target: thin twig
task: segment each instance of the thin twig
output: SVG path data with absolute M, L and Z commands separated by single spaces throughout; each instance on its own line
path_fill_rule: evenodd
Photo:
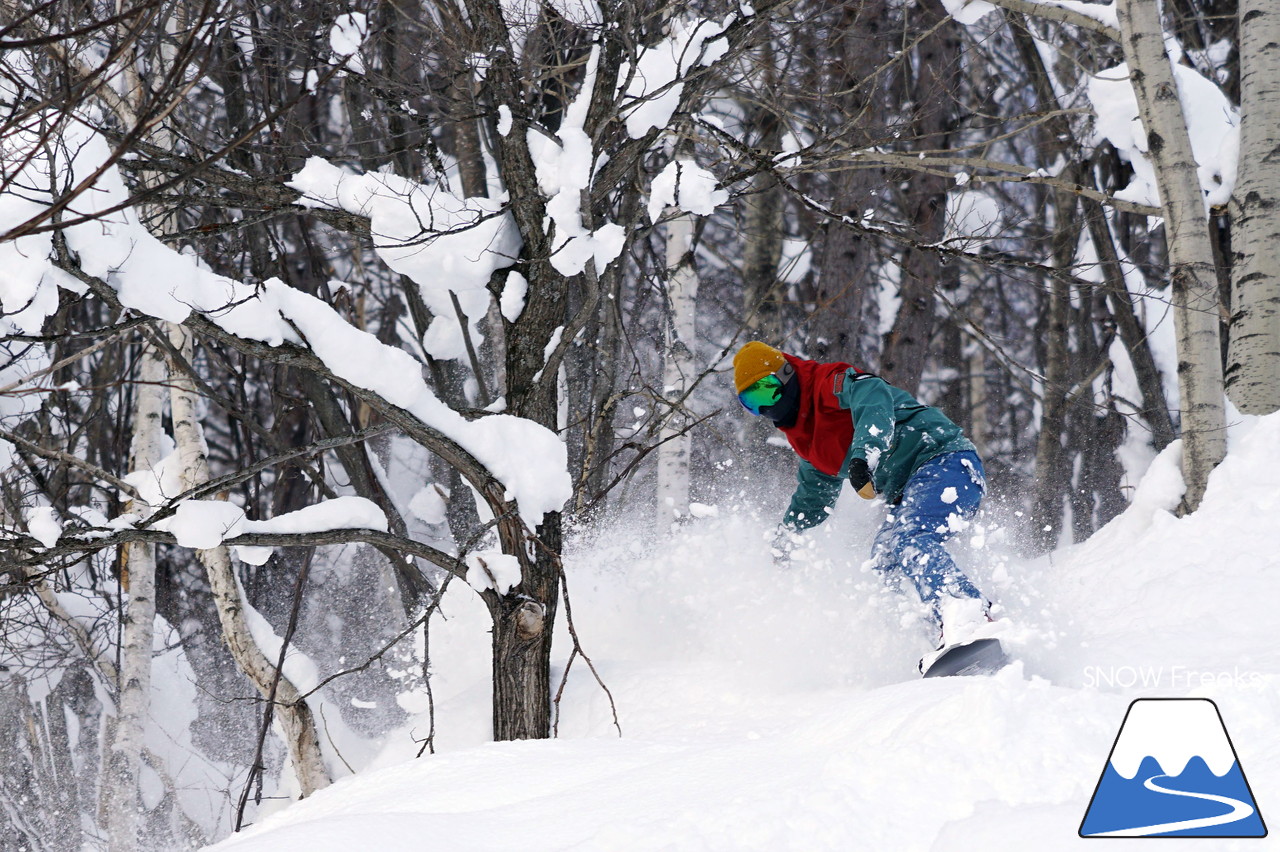
M 557 566 L 565 608 L 566 626 L 573 643 L 573 649 L 553 702 L 556 714 L 552 735 L 558 735 L 559 709 L 559 702 L 566 685 L 569 671 L 575 656 L 581 656 L 587 665 L 596 681 L 608 698 L 614 726 L 621 738 L 622 732 L 618 717 L 616 702 L 613 695 L 596 668 L 593 661 L 583 650 L 572 615 L 572 609 L 568 591 L 567 578 L 561 555 L 547 545 L 536 533 L 529 531 L 529 538 L 539 547 L 550 556 Z
M 263 762 L 263 753 L 267 732 L 271 727 L 276 701 L 277 690 L 282 677 L 287 653 L 296 628 L 301 606 L 302 592 L 310 570 L 314 550 L 308 551 L 299 572 L 295 585 L 289 621 L 282 641 L 269 692 L 266 698 L 262 722 L 257 733 L 254 758 L 237 807 L 234 831 L 239 832 L 243 825 L 244 814 L 250 793 L 256 780 L 258 789 L 254 804 L 261 804 L 262 773 L 265 769 Z
M 109 484 L 133 498 L 139 498 L 139 493 L 134 486 L 105 470 L 64 451 L 45 448 L 9 430 L 0 428 L 0 439 L 10 442 L 35 455 L 48 460 L 61 462 L 81 470 L 88 474 Z
M 5 386 L 0 388 L 0 394 L 8 393 L 19 387 L 26 384 L 39 377 L 50 374 L 64 367 L 96 352 L 115 340 L 127 327 L 118 327 L 105 337 L 92 345 L 45 368 L 27 375 Z

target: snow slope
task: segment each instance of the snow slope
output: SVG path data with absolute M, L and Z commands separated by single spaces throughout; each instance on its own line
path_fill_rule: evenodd
M 569 555 L 572 600 L 579 634 L 616 698 L 624 737 L 613 732 L 608 700 L 576 664 L 564 700 L 560 740 L 487 744 L 487 643 L 483 610 L 461 583 L 433 635 L 440 753 L 414 760 L 409 730 L 393 739 L 374 766 L 276 814 L 211 849 L 239 852 L 454 850 L 1028 850 L 1047 852 L 1089 844 L 1075 835 L 1130 701 L 1139 696 L 1203 696 L 1216 700 L 1264 819 L 1280 814 L 1280 650 L 1269 617 L 1280 599 L 1280 458 L 1280 415 L 1237 427 L 1228 459 L 1215 473 L 1201 511 L 1180 520 L 1168 512 L 1180 490 L 1175 448 L 1156 460 L 1126 513 L 1085 543 L 1031 562 L 1013 557 L 991 518 L 956 550 L 1016 625 L 1004 637 L 1020 661 L 995 677 L 919 680 L 911 667 L 926 643 L 906 609 L 861 567 L 877 511 L 846 495 L 832 521 L 818 530 L 808 559 L 785 573 L 769 565 L 760 536 L 772 519 L 726 498 L 717 513 L 657 542 L 618 530 L 578 544 Z M 1211 841 L 1215 850 L 1280 848 L 1270 839 Z

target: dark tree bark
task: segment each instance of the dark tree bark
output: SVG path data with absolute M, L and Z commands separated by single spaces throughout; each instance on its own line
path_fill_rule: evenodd
M 1065 274 L 1049 275 L 1047 283 L 1049 290 L 1039 331 L 1045 346 L 1043 363 L 1042 406 L 1035 460 L 1035 491 L 1030 518 L 1033 526 L 1032 537 L 1040 551 L 1047 551 L 1056 546 L 1063 520 L 1063 500 L 1071 486 L 1071 472 L 1065 442 L 1067 435 L 1067 412 L 1066 395 L 1069 389 L 1071 364 L 1068 334 L 1071 318 L 1071 289 Z M 1053 262 L 1056 269 L 1067 270 L 1073 263 L 1079 229 L 1075 196 L 1056 192 L 1052 195 L 1054 206 Z
M 1101 205 L 1089 199 L 1082 199 L 1085 220 L 1099 257 L 1100 267 L 1106 283 L 1107 300 L 1119 334 L 1129 354 L 1142 396 L 1141 414 L 1151 432 L 1152 445 L 1158 452 L 1174 440 L 1175 432 L 1164 391 L 1163 380 L 1152 354 L 1147 334 L 1135 312 L 1133 300 L 1128 290 L 1110 229 Z
M 828 48 L 833 57 L 830 86 L 837 93 L 833 101 L 843 122 L 837 143 L 849 152 L 869 147 L 884 138 L 881 81 L 875 72 L 883 66 L 893 42 L 886 0 L 846 0 L 839 5 L 832 31 L 834 41 Z M 868 363 L 863 344 L 866 297 L 872 285 L 871 272 L 876 253 L 875 243 L 858 229 L 833 220 L 826 227 L 807 336 L 808 356 L 820 360 L 843 360 L 858 364 Z M 859 222 L 866 210 L 878 207 L 877 191 L 883 188 L 882 170 L 869 168 L 845 168 L 835 173 L 831 208 L 837 213 Z
M 955 99 L 963 80 L 960 29 L 937 0 L 921 3 L 921 14 L 912 18 L 907 28 L 908 34 L 924 33 L 916 49 L 915 62 L 903 63 L 900 78 L 905 90 L 903 97 L 915 105 L 911 125 L 915 146 L 924 152 L 948 149 L 956 112 Z M 892 327 L 883 344 L 880 373 L 890 382 L 914 394 L 918 388 L 936 323 L 936 289 L 946 285 L 941 257 L 938 252 L 908 247 L 901 260 L 900 305 Z M 901 207 L 912 229 L 911 238 L 927 246 L 937 243 L 945 235 L 947 192 L 954 183 L 949 177 L 914 171 L 907 177 Z
M 784 195 L 776 176 L 767 170 L 752 178 L 744 198 L 742 266 L 743 304 L 746 327 L 751 338 L 782 346 L 780 307 L 785 287 L 779 276 L 784 234 Z M 760 92 L 743 100 L 747 127 L 751 129 L 754 145 L 768 156 L 781 150 L 783 124 L 770 99 L 781 96 L 777 82 L 776 58 L 771 44 L 765 44 L 761 49 L 756 65 L 764 82 Z

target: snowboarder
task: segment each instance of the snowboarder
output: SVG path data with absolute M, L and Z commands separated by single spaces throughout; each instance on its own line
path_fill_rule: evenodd
M 888 513 L 874 540 L 871 564 L 896 586 L 909 580 L 925 606 L 926 617 L 937 630 L 938 648 L 920 662 L 922 674 L 955 673 L 993 667 L 1003 655 L 996 640 L 987 638 L 990 603 L 958 567 L 943 545 L 976 513 L 985 490 L 983 466 L 974 446 L 950 419 L 879 377 L 842 362 L 822 363 L 789 355 L 757 340 L 745 344 L 734 357 L 734 381 L 740 402 L 750 413 L 770 419 L 801 458 L 795 491 L 772 543 L 775 558 L 785 560 L 801 540 L 800 533 L 822 523 L 837 499 L 845 479 L 863 499 L 884 498 Z

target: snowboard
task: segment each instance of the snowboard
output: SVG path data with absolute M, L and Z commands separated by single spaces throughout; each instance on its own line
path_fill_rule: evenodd
M 992 674 L 1007 665 L 1009 661 L 998 639 L 992 638 L 979 638 L 967 643 L 959 644 L 927 656 L 920 661 L 920 669 L 923 677 L 963 676 Z

